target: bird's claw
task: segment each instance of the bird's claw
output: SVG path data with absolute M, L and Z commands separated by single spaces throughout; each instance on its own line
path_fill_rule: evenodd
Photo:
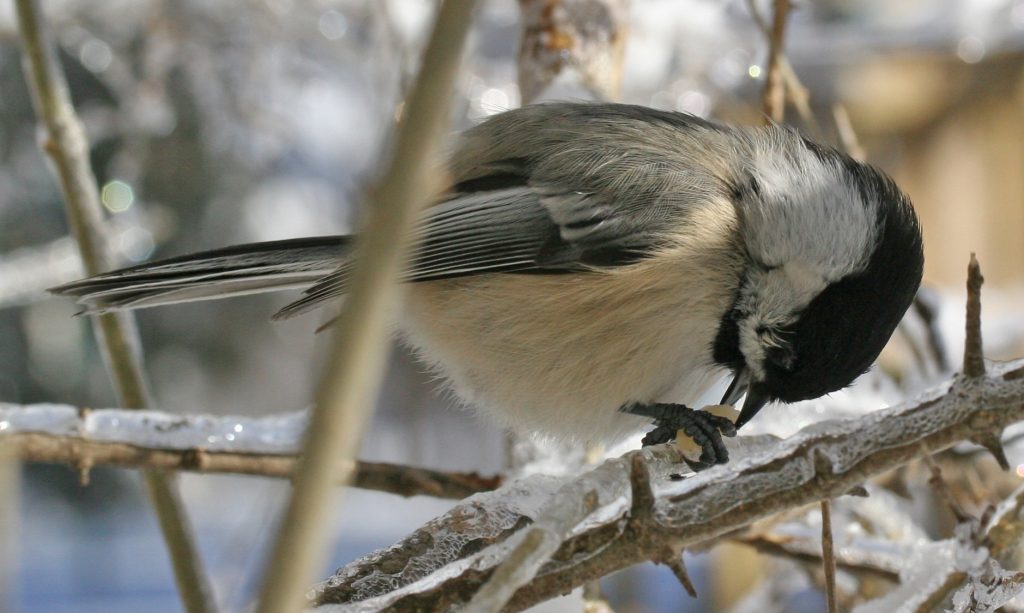
M 737 432 L 734 423 L 726 418 L 677 404 L 657 403 L 649 405 L 634 405 L 625 409 L 628 413 L 653 418 L 655 427 L 642 440 L 643 447 L 665 443 L 675 439 L 677 431 L 681 430 L 701 448 L 701 454 L 695 462 L 684 457 L 686 464 L 695 472 L 728 462 L 729 456 L 722 436 L 734 437 Z

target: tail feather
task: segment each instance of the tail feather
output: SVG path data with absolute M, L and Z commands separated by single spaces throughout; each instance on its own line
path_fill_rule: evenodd
M 341 265 L 351 238 L 343 236 L 329 236 L 249 244 L 173 258 L 107 273 L 50 289 L 55 294 L 73 297 L 91 313 L 123 309 L 131 309 L 307 287 L 334 271 Z

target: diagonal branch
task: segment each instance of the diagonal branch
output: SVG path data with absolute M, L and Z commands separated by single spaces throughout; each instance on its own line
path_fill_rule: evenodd
M 1024 364 L 1023 360 L 997 366 L 978 379 L 959 378 L 911 403 L 848 420 L 815 425 L 766 450 L 759 448 L 746 456 L 737 453 L 732 463 L 674 483 L 667 475 L 685 471 L 672 449 L 645 450 L 655 483 L 656 502 L 652 515 L 638 522 L 629 520 L 630 465 L 623 459 L 611 459 L 590 472 L 574 478 L 573 492 L 597 492 L 602 503 L 574 528 L 532 581 L 518 590 L 507 606 L 518 611 L 624 567 L 663 556 L 665 545 L 678 549 L 698 545 L 786 509 L 839 496 L 871 477 L 983 433 L 996 434 L 1009 424 L 1024 420 Z M 543 518 L 544 500 L 569 488 L 550 477 L 510 483 L 496 492 L 481 494 L 428 524 L 397 545 L 346 566 L 321 587 L 318 603 L 360 603 L 365 606 L 430 608 L 465 603 L 507 555 L 510 535 Z M 456 534 L 462 542 L 478 542 L 479 546 L 462 550 L 449 546 Z M 471 534 L 465 531 L 469 517 L 473 517 Z M 566 504 L 581 504 L 581 500 L 562 500 Z M 443 576 L 427 577 L 445 568 Z M 438 548 L 423 547 L 423 543 L 436 543 Z
M 418 74 L 396 132 L 393 152 L 375 189 L 371 192 L 368 222 L 355 247 L 356 258 L 346 299 L 337 322 L 333 349 L 316 395 L 316 402 L 304 442 L 302 459 L 295 475 L 294 486 L 264 574 L 257 612 L 264 613 L 285 613 L 301 608 L 307 586 L 326 557 L 329 541 L 325 536 L 336 481 L 348 481 L 353 476 L 355 457 L 383 375 L 387 352 L 388 319 L 399 298 L 397 278 L 411 241 L 411 230 L 419 207 L 425 204 L 435 186 L 429 173 L 437 142 L 450 114 L 449 103 L 475 4 L 472 0 L 445 0 L 439 7 Z

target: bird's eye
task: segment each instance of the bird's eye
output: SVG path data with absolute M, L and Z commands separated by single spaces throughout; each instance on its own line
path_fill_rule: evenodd
M 765 360 L 783 371 L 789 372 L 793 371 L 796 365 L 797 357 L 795 351 L 791 348 L 787 346 L 774 346 L 766 349 L 765 354 Z

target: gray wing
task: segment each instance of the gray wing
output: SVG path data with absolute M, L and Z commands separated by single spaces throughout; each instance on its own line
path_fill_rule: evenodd
M 464 133 L 450 167 L 457 181 L 445 199 L 428 209 L 416 230 L 420 241 L 404 279 L 415 282 L 488 273 L 553 274 L 632 264 L 672 238 L 672 230 L 700 202 L 725 189 L 721 180 L 708 173 L 709 164 L 693 164 L 694 145 L 722 140 L 720 128 L 689 116 L 621 105 L 556 104 L 534 106 L 505 113 Z M 308 289 L 303 297 L 275 314 L 277 320 L 303 313 L 344 292 L 350 269 L 345 265 Z

